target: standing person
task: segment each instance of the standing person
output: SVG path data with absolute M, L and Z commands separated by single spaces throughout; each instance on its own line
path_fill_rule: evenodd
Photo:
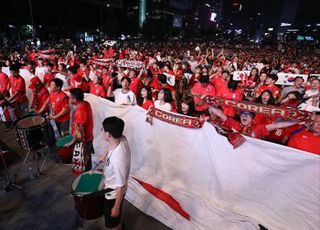
M 30 84 L 29 87 L 32 91 L 32 97 L 31 108 L 35 110 L 38 113 L 47 100 L 49 96 L 49 93 L 47 89 L 43 83 L 42 83 L 38 77 L 34 77 L 30 80 Z M 49 108 L 48 108 L 44 111 L 42 112 L 46 113 L 49 112 Z
M 2 71 L 2 66 L 3 66 L 1 62 L 0 65 L 0 99 L 5 97 L 9 95 L 10 84 L 10 80 L 8 76 Z
M 50 108 L 51 112 L 49 119 L 55 121 L 59 132 L 61 136 L 63 136 L 68 135 L 69 131 L 70 113 L 69 103 L 69 99 L 67 95 L 61 90 L 63 86 L 63 82 L 62 80 L 58 78 L 54 78 L 50 83 L 50 91 L 49 97 L 42 107 L 39 111 L 38 113 L 42 113 L 48 109 L 48 107 Z
M 10 103 L 14 103 L 18 113 L 21 117 L 26 113 L 28 112 L 29 103 L 26 94 L 26 84 L 24 78 L 21 77 L 19 73 L 19 66 L 17 65 L 13 65 L 9 67 L 12 75 L 10 78 L 10 86 L 11 84 L 12 93 L 11 97 L 6 98 L 9 102 Z
M 103 173 L 104 175 L 105 189 L 111 190 L 105 194 L 104 210 L 105 222 L 105 226 L 112 229 L 121 230 L 121 222 L 122 206 L 128 182 L 131 162 L 131 154 L 129 146 L 125 136 L 123 136 L 123 132 L 125 123 L 122 119 L 113 116 L 105 119 L 102 124 L 103 128 L 102 129 L 104 139 L 108 142 L 109 146 L 107 150 L 99 159 L 104 162 L 104 168 Z
M 108 93 L 108 97 L 114 96 L 114 101 L 116 104 L 123 105 L 135 105 L 137 104 L 135 95 L 129 88 L 131 81 L 132 80 L 128 77 L 122 77 L 121 80 L 121 84 L 122 88 L 120 89 L 118 89 L 114 90 L 111 94 L 111 89 L 109 86 Z
M 77 142 L 79 146 L 82 145 L 83 152 L 77 156 L 73 156 L 72 165 L 73 171 L 77 174 L 82 172 L 91 170 L 91 154 L 94 154 L 93 143 L 93 123 L 92 110 L 90 104 L 86 101 L 84 101 L 84 92 L 79 88 L 70 89 L 70 94 L 69 101 L 71 105 L 75 106 L 75 110 L 73 114 L 72 127 L 72 133 L 73 139 L 68 143 L 64 146 L 68 147 L 72 145 Z

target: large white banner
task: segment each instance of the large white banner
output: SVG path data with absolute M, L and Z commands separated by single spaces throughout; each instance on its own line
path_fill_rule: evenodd
M 106 149 L 106 143 L 100 130 L 103 119 L 109 116 L 119 116 L 126 122 L 125 133 L 130 145 L 132 156 L 132 162 L 128 190 L 125 198 L 142 211 L 152 216 L 171 228 L 184 230 L 195 229 L 222 229 L 259 229 L 258 222 L 270 229 L 286 229 L 291 230 L 318 229 L 320 221 L 320 156 L 271 143 L 246 137 L 247 141 L 235 150 L 225 138 L 219 135 L 211 125 L 207 123 L 200 129 L 191 129 L 174 126 L 154 118 L 152 126 L 145 122 L 146 111 L 138 106 L 120 106 L 104 99 L 93 95 L 86 95 L 85 99 L 91 104 L 94 118 L 94 134 L 95 160 Z M 145 186 L 138 182 L 144 181 Z

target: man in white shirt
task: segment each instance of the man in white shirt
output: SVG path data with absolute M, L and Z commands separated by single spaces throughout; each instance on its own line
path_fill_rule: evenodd
M 126 139 L 123 135 L 124 126 L 124 122 L 122 119 L 113 116 L 105 119 L 102 124 L 103 127 L 102 130 L 105 140 L 108 142 L 109 146 L 106 152 L 101 156 L 100 160 L 104 162 L 104 168 L 103 172 L 104 176 L 105 189 L 108 191 L 105 195 L 104 210 L 105 222 L 105 226 L 112 229 L 121 230 L 121 220 L 122 206 L 124 197 L 127 187 L 129 176 L 131 160 L 131 153 Z
M 121 105 L 136 105 L 137 103 L 135 94 L 129 88 L 130 82 L 131 84 L 131 79 L 128 77 L 122 77 L 121 82 L 121 84 L 122 88 L 114 90 L 112 94 L 110 92 L 110 85 L 108 92 L 108 97 L 112 96 L 113 93 L 115 103 Z

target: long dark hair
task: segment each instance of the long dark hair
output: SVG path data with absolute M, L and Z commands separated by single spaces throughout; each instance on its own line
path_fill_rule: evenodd
M 267 103 L 269 105 L 274 105 L 275 103 L 275 99 L 271 91 L 269 90 L 264 90 L 260 95 L 255 101 L 257 103 L 262 103 L 262 95 L 266 92 L 268 93 L 270 97 Z
M 191 96 L 187 96 L 179 103 L 177 112 L 180 114 L 182 114 L 190 116 L 196 116 L 197 114 L 195 109 L 195 105 L 194 98 Z M 184 103 L 188 105 L 189 106 L 189 110 L 188 110 L 187 114 L 184 114 L 182 110 L 182 103 Z
M 162 92 L 163 90 L 164 96 L 164 100 L 163 98 L 164 102 L 172 103 L 171 102 L 173 101 L 172 93 L 170 89 L 166 88 L 161 88 Z
M 152 100 L 152 92 L 150 87 L 148 86 L 143 86 L 140 91 L 137 97 L 137 103 L 140 107 L 143 103 L 143 99 L 141 95 L 142 88 L 143 90 L 144 88 L 147 92 L 147 96 L 146 99 L 148 100 Z

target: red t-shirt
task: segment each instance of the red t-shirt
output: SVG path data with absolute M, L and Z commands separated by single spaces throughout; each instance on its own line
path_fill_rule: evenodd
M 208 109 L 208 105 L 206 104 L 202 104 L 201 100 L 200 96 L 205 95 L 214 96 L 215 96 L 216 93 L 214 88 L 211 84 L 207 84 L 207 85 L 203 87 L 201 84 L 202 83 L 196 83 L 193 87 L 191 91 L 192 91 L 192 94 L 199 95 L 201 95 L 199 96 L 195 96 L 194 99 L 195 103 L 195 107 L 197 111 L 204 111 Z
M 49 93 L 46 87 L 44 87 L 38 92 L 34 92 L 33 97 L 37 97 L 33 99 L 32 105 L 33 107 L 36 111 L 37 113 L 40 110 L 48 98 L 49 97 Z M 49 111 L 45 111 L 43 112 L 47 112 Z
M 53 115 L 57 115 L 59 113 L 64 109 L 69 107 L 69 99 L 67 95 L 64 92 L 60 91 L 58 92 L 51 92 L 49 96 L 50 96 L 50 99 L 52 110 Z M 70 120 L 70 113 L 67 113 L 67 114 L 55 120 L 58 122 L 62 122 Z
M 102 77 L 102 82 L 106 90 L 108 90 L 110 83 L 112 79 L 112 78 L 111 74 L 103 74 Z
M 249 128 L 244 127 L 240 122 L 235 120 L 231 118 L 227 118 L 227 119 L 223 124 L 223 126 L 227 127 L 229 129 L 234 129 L 244 135 L 249 136 L 254 138 L 258 138 L 258 139 L 268 135 L 269 133 L 269 132 L 266 127 L 266 124 L 257 124 L 257 125 L 253 123 L 252 124 Z
M 242 89 L 237 88 L 235 91 L 231 91 L 227 88 L 222 91 L 219 91 L 220 93 L 216 95 L 218 96 L 226 99 L 230 99 L 236 101 L 242 101 L 243 97 L 243 93 Z M 227 116 L 234 117 L 236 112 L 236 110 L 234 107 L 228 106 L 222 106 L 222 109 L 225 115 Z
M 131 80 L 131 84 L 130 82 L 129 88 L 132 92 L 133 91 L 136 96 L 137 97 L 139 93 L 142 86 L 142 84 L 141 80 L 137 77 L 136 77 L 132 79 Z
M 93 140 L 93 122 L 92 111 L 91 107 L 89 103 L 85 101 L 82 101 L 77 107 L 74 113 L 72 125 L 72 133 L 74 136 L 76 129 L 76 124 L 79 124 L 83 126 L 84 130 L 84 138 L 85 142 L 89 142 Z
M 151 100 L 147 100 L 140 106 L 143 108 L 146 110 L 148 110 L 152 105 L 153 107 L 153 101 Z
M 27 103 L 28 101 L 28 99 L 26 95 L 26 86 L 25 81 L 21 76 L 15 77 L 12 76 L 10 79 L 10 82 L 12 90 L 12 95 L 14 95 L 17 91 L 18 93 L 16 97 L 15 96 L 17 104 L 21 105 Z
M 292 136 L 291 136 L 289 141 L 288 146 L 291 147 L 306 151 L 320 155 L 320 136 L 315 136 L 314 133 L 311 132 L 306 130 L 302 130 L 302 131 Z
M 229 92 L 228 85 L 228 80 L 223 80 L 222 78 L 218 78 L 213 81 L 210 81 L 213 83 L 216 93 L 219 97 L 220 94 L 220 97 L 226 98 L 228 97 L 223 97 L 223 94 L 227 92 Z
M 98 96 L 105 98 L 107 95 L 104 87 L 103 86 L 98 84 L 99 85 L 91 84 L 90 89 L 90 93 L 95 95 Z
M 8 89 L 8 85 L 10 85 L 10 80 L 8 76 L 4 73 L 1 72 L 0 75 L 0 94 L 2 94 L 2 96 L 5 96 L 10 92 L 6 89 Z

